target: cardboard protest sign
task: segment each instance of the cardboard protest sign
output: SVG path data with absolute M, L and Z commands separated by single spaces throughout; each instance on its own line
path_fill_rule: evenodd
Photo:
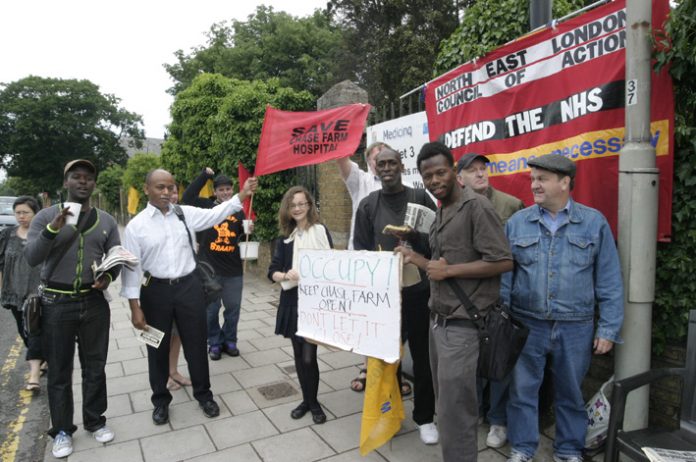
M 269 106 L 266 110 L 257 156 L 255 170 L 255 175 L 264 175 L 296 167 L 315 164 L 352 155 L 358 148 L 370 108 L 368 104 L 353 104 L 328 110 L 309 112 L 293 112 L 277 110 Z
M 618 200 L 618 156 L 624 142 L 625 107 L 636 103 L 636 81 L 625 82 L 627 26 L 625 0 L 617 0 L 559 24 L 510 43 L 477 60 L 463 65 L 437 78 L 426 86 L 426 108 L 430 139 L 444 142 L 458 158 L 467 153 L 483 154 L 490 160 L 488 168 L 491 185 L 523 200 L 527 204 L 532 204 L 528 160 L 550 153 L 566 156 L 577 163 L 577 174 L 573 196 L 577 201 L 598 209 L 606 216 L 616 236 Z M 657 166 L 660 170 L 659 218 L 658 239 L 669 240 L 671 231 L 674 114 L 672 85 L 668 71 L 652 74 L 651 115 L 651 141 L 657 152 Z M 653 0 L 653 29 L 662 29 L 669 10 L 668 0 Z
M 298 269 L 300 275 L 298 307 L 298 328 L 297 335 L 345 350 L 381 359 L 392 364 L 400 358 L 401 293 L 400 288 L 400 256 L 389 252 L 318 250 L 302 249 L 299 254 Z

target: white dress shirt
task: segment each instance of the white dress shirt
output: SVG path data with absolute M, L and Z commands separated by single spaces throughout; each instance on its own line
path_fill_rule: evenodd
M 348 176 L 345 180 L 345 184 L 351 198 L 352 204 L 352 212 L 350 229 L 350 233 L 347 250 L 353 250 L 353 242 L 355 218 L 358 206 L 362 199 L 366 197 L 372 192 L 381 188 L 381 181 L 377 176 L 369 172 L 364 171 L 359 168 L 357 163 L 350 161 L 351 170 Z
M 194 271 L 196 265 L 184 225 L 174 211 L 174 207 L 171 203 L 168 211 L 165 215 L 157 208 L 148 203 L 146 207 L 129 222 L 125 229 L 122 245 L 140 260 L 140 264 L 133 270 L 122 269 L 122 285 L 121 296 L 128 299 L 139 299 L 142 276 L 146 272 L 159 279 L 173 279 L 185 276 Z M 195 243 L 195 232 L 202 231 L 222 222 L 226 217 L 243 209 L 237 194 L 229 200 L 218 205 L 211 209 L 205 209 L 182 205 L 181 206 L 193 242 Z

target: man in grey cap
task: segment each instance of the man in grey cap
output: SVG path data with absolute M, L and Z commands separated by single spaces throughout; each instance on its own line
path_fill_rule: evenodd
M 473 153 L 467 153 L 460 158 L 457 163 L 457 180 L 461 187 L 470 187 L 476 192 L 483 195 L 489 199 L 492 203 L 503 224 L 516 212 L 524 208 L 523 202 L 517 198 L 509 194 L 500 191 L 492 187 L 489 183 L 489 179 L 487 167 L 489 159 L 481 154 Z
M 72 436 L 76 429 L 73 420 L 73 396 L 72 379 L 75 346 L 77 342 L 82 372 L 82 418 L 84 427 L 100 444 L 114 440 L 114 433 L 106 424 L 107 397 L 105 367 L 109 343 L 110 309 L 103 293 L 120 272 L 120 266 L 112 269 L 96 280 L 91 267 L 93 262 L 101 262 L 103 255 L 120 243 L 116 220 L 107 213 L 90 206 L 89 200 L 96 186 L 97 170 L 90 160 L 78 159 L 66 163 L 64 170 L 64 184 L 69 202 L 81 205 L 76 211 L 76 205 L 58 204 L 40 211 L 31 223 L 25 250 L 26 261 L 33 266 L 42 265 L 42 339 L 48 365 L 48 399 L 52 426 L 48 433 L 54 438 L 52 451 L 54 458 L 68 457 L 73 452 Z M 70 215 L 77 215 L 77 225 L 67 224 Z
M 589 367 L 592 350 L 596 354 L 606 354 L 620 339 L 620 331 L 623 320 L 623 287 L 618 254 L 610 228 L 604 216 L 598 211 L 575 202 L 571 197 L 576 169 L 574 162 L 560 155 L 550 154 L 530 160 L 532 187 L 535 204 L 515 214 L 506 224 L 506 233 L 510 242 L 514 263 L 513 270 L 502 277 L 501 296 L 515 315 L 530 328 L 529 336 L 512 374 L 508 412 L 508 438 L 512 447 L 510 461 L 523 462 L 532 460 L 539 443 L 538 414 L 538 393 L 545 365 L 549 362 L 555 392 L 554 401 L 556 428 L 553 449 L 555 462 L 581 462 L 585 440 L 587 419 L 580 385 Z M 595 306 L 600 309 L 595 330 Z

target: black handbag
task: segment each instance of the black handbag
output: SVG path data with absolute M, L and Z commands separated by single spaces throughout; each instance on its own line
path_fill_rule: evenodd
M 491 306 L 487 315 L 482 319 L 479 311 L 454 279 L 446 279 L 450 286 L 460 300 L 467 311 L 471 320 L 477 328 L 479 333 L 479 352 L 477 372 L 477 376 L 498 381 L 506 377 L 512 370 L 519 357 L 528 337 L 529 331 L 525 325 L 512 317 L 506 305 L 499 303 Z
M 194 259 L 196 263 L 196 270 L 202 284 L 205 296 L 205 302 L 207 306 L 220 298 L 222 293 L 222 286 L 217 280 L 215 270 L 209 263 L 199 260 L 195 251 L 189 230 L 182 210 L 178 205 L 174 205 L 174 209 L 175 213 L 185 226 L 187 235 Z
M 30 294 L 25 300 L 22 306 L 23 325 L 26 336 L 32 336 L 40 334 L 41 330 L 41 317 L 42 311 L 41 296 L 38 294 Z

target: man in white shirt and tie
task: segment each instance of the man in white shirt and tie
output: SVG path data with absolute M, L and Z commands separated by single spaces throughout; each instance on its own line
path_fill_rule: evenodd
M 151 326 L 166 333 L 158 349 L 148 346 L 148 370 L 154 408 L 152 417 L 155 424 L 162 425 L 169 421 L 168 407 L 173 397 L 167 388 L 169 373 L 168 355 L 172 321 L 176 319 L 194 390 L 194 397 L 199 403 L 205 415 L 212 418 L 219 415 L 219 408 L 211 393 L 206 346 L 206 316 L 203 287 L 195 270 L 196 265 L 185 226 L 176 214 L 169 197 L 176 185 L 171 174 L 165 170 L 157 169 L 148 173 L 144 190 L 149 200 L 146 208 L 133 218 L 125 229 L 123 246 L 141 260 L 139 266 L 133 270 L 123 270 L 122 275 L 122 288 L 121 295 L 129 300 L 133 326 L 141 330 Z M 229 215 L 241 210 L 243 201 L 255 191 L 257 184 L 256 178 L 249 178 L 240 193 L 211 209 L 203 209 L 187 206 L 181 206 L 186 225 L 191 234 L 211 227 L 221 222 Z

